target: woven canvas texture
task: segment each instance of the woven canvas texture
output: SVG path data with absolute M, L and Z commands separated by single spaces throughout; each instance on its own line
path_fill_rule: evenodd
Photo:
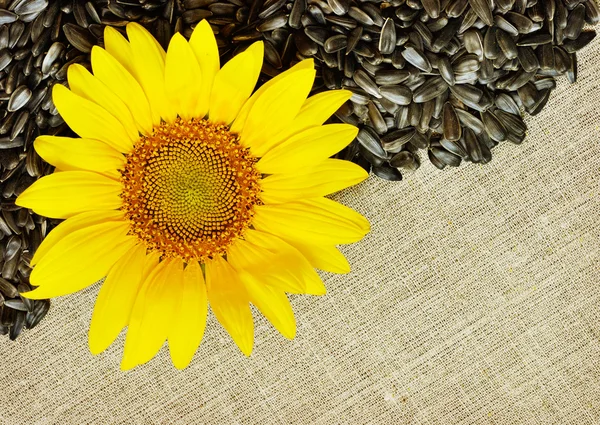
M 581 53 L 579 82 L 571 87 L 562 80 L 543 113 L 528 119 L 529 137 L 521 147 L 505 143 L 495 149 L 491 165 L 469 165 L 440 172 L 427 163 L 400 183 L 389 183 L 373 178 L 335 197 L 369 217 L 373 231 L 360 243 L 342 248 L 354 270 L 348 275 L 322 274 L 329 292 L 323 297 L 291 296 L 299 330 L 295 341 L 284 340 L 260 315 L 255 315 L 256 343 L 251 359 L 242 355 L 211 314 L 204 339 L 190 367 L 183 371 L 173 369 L 165 346 L 153 361 L 126 373 L 118 370 L 125 334 L 103 354 L 93 357 L 87 349 L 87 331 L 98 286 L 54 300 L 48 317 L 36 329 L 24 333 L 15 343 L 0 339 L 0 424 L 143 424 L 147 423 L 302 424 L 589 424 L 600 423 L 600 111 L 600 41 L 596 41 Z

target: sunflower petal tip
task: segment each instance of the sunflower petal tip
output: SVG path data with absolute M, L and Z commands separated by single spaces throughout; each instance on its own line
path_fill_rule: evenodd
M 129 22 L 126 26 L 126 30 L 135 29 L 137 29 L 144 28 L 136 22 Z
M 306 64 L 306 68 L 311 69 L 309 68 L 314 68 L 314 59 L 312 58 L 308 58 L 303 60 L 303 64 Z
M 91 354 L 95 356 L 99 354 L 105 350 L 105 348 L 101 348 L 97 343 L 93 342 L 91 337 L 89 337 L 88 342 L 88 347 Z
M 174 34 L 169 42 L 169 44 L 176 42 L 180 43 L 182 41 L 187 42 L 187 41 L 183 35 L 179 32 L 178 32 Z
M 122 361 L 120 365 L 120 370 L 125 372 L 130 370 L 134 368 L 137 365 L 133 363 L 125 363 L 125 361 Z
M 137 366 L 138 366 L 138 363 L 134 358 L 133 354 L 130 352 L 128 352 L 127 347 L 125 347 L 125 351 L 122 358 L 120 365 L 120 370 L 125 371 L 131 370 Z
M 59 96 L 64 95 L 67 91 L 71 91 L 68 88 L 61 84 L 54 84 L 52 88 L 52 95 L 53 101 L 57 102 L 56 101 L 56 97 L 57 95 Z
M 246 357 L 250 357 L 252 353 L 253 349 L 253 335 L 248 336 L 250 337 L 245 337 L 241 335 L 237 338 L 233 338 L 238 348 Z
M 295 321 L 291 325 L 281 331 L 282 337 L 283 335 L 286 339 L 291 340 L 295 339 L 297 333 L 297 329 Z
M 350 90 L 342 89 L 340 90 L 339 91 L 340 95 L 344 95 L 341 97 L 345 98 L 345 101 L 349 100 L 352 96 L 353 94 Z
M 38 300 L 48 298 L 48 295 L 43 293 L 43 292 L 39 287 L 31 291 L 20 293 L 23 297 L 34 300 Z
M 15 200 L 15 205 L 25 208 L 27 208 L 27 201 L 26 203 L 28 189 L 27 189 L 21 193 Z
M 124 39 L 123 35 L 117 30 L 116 29 L 112 27 L 107 25 L 104 30 L 105 47 L 106 47 L 110 49 L 110 44 L 115 42 L 120 39 Z M 98 49 L 103 50 L 102 48 L 96 45 L 92 47 L 92 52 L 93 54 L 94 50 L 98 51 Z
M 261 57 L 264 55 L 264 42 L 261 40 L 254 42 L 248 49 L 248 50 L 253 49 L 253 50 L 257 50 L 257 54 L 259 53 Z
M 182 370 L 186 369 L 189 365 L 191 361 L 191 359 L 184 359 L 174 358 L 172 357 L 171 359 L 174 367 L 178 370 Z

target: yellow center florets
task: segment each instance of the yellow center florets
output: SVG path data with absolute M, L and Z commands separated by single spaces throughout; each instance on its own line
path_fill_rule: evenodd
M 229 131 L 227 126 L 214 124 L 204 119 L 185 121 L 179 118 L 174 123 L 161 125 L 155 128 L 152 135 L 141 137 L 130 154 L 126 155 L 126 165 L 121 172 L 123 185 L 123 209 L 131 224 L 131 232 L 144 242 L 149 250 L 158 250 L 163 257 L 179 257 L 187 261 L 193 259 L 202 261 L 225 253 L 227 247 L 247 229 L 252 218 L 254 205 L 260 204 L 259 173 L 255 167 L 256 160 L 247 149 L 240 145 L 238 135 Z

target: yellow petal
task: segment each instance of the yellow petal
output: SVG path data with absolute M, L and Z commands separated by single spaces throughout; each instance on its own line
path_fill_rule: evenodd
M 68 80 L 71 91 L 75 94 L 95 103 L 107 111 L 116 118 L 121 123 L 128 134 L 129 138 L 135 141 L 139 138 L 137 127 L 129 110 L 125 103 L 103 83 L 80 64 L 73 64 L 68 69 Z
M 237 55 L 224 65 L 215 76 L 213 87 L 211 93 L 209 116 L 210 121 L 217 123 L 223 123 L 229 125 L 236 117 L 242 106 L 247 100 L 251 94 L 257 82 L 262 66 L 264 47 L 263 42 L 259 41 L 254 43 L 245 51 Z
M 252 95 L 244 104 L 231 126 L 231 131 L 233 132 L 240 133 L 245 125 L 246 120 L 256 101 L 259 98 L 264 94 L 266 90 L 273 86 L 278 80 L 300 70 L 314 69 L 314 59 L 305 59 L 286 71 L 283 72 L 275 78 L 269 80 L 258 89 Z
M 183 273 L 181 293 L 182 293 L 181 304 L 173 319 L 172 325 L 168 337 L 170 353 L 174 366 L 179 369 L 183 369 L 188 366 L 202 339 L 206 324 L 208 303 L 207 298 L 206 287 L 200 266 L 197 262 L 193 261 L 187 265 Z
M 92 66 L 95 76 L 101 81 L 126 104 L 132 115 L 137 125 L 140 132 L 147 135 L 152 134 L 153 124 L 160 125 L 160 116 L 156 113 L 156 122 L 153 122 L 153 118 L 147 97 L 139 83 L 123 65 L 109 53 L 98 46 L 92 48 L 91 58 Z
M 176 113 L 168 100 L 165 87 L 165 52 L 147 30 L 137 23 L 129 23 L 127 26 L 127 34 L 132 48 L 133 56 L 133 61 L 136 75 L 150 103 L 153 114 L 155 126 L 157 123 L 156 116 L 159 116 L 167 122 L 173 122 L 176 117 Z
M 274 136 L 290 126 L 308 95 L 312 86 L 315 75 L 315 69 L 304 69 L 285 76 L 275 78 L 275 83 L 262 94 L 255 102 L 247 118 L 244 126 L 240 134 L 241 142 L 245 147 L 251 147 L 253 154 L 260 157 L 271 148 L 271 142 Z
M 132 139 L 130 134 L 116 118 L 103 108 L 92 102 L 73 93 L 61 84 L 56 84 L 53 86 L 52 97 L 55 105 L 61 116 L 73 131 L 83 138 L 87 138 L 96 139 L 104 142 L 121 152 L 128 152 L 132 149 L 133 143 L 138 139 Z
M 361 167 L 348 161 L 333 159 L 328 159 L 311 168 L 301 171 L 296 174 L 274 174 L 262 179 L 260 184 L 262 189 L 261 200 L 266 203 L 281 203 L 296 199 L 313 198 L 327 195 L 356 184 L 366 179 L 369 174 Z
M 182 261 L 178 259 L 168 259 L 159 263 L 149 274 L 142 284 L 135 301 L 131 314 L 127 333 L 121 369 L 126 370 L 147 362 L 158 352 L 167 338 L 169 327 L 181 300 L 181 282 L 183 278 Z
M 206 20 L 202 20 L 195 28 L 189 41 L 189 44 L 194 53 L 201 70 L 201 94 L 196 105 L 195 117 L 204 117 L 208 112 L 212 89 L 215 77 L 220 68 L 220 63 L 218 47 L 212 29 Z
M 137 244 L 118 260 L 110 270 L 97 296 L 88 334 L 89 347 L 92 354 L 97 354 L 103 351 L 112 344 L 123 328 L 127 325 L 135 299 L 141 285 L 142 274 L 147 251 L 143 244 Z
M 248 274 L 244 274 L 242 280 L 248 293 L 250 300 L 284 337 L 292 340 L 296 334 L 296 324 L 292 308 L 286 294 L 281 290 L 264 284 L 259 277 Z
M 242 277 L 248 274 L 255 278 L 259 278 L 262 283 L 290 293 L 321 295 L 325 293 L 325 289 L 319 276 L 298 250 L 278 237 L 265 233 L 250 229 L 245 234 L 246 240 L 239 240 L 228 248 L 227 255 L 228 261 Z
M 35 252 L 30 264 L 34 266 L 59 242 L 67 236 L 81 229 L 105 222 L 112 221 L 124 221 L 124 217 L 122 212 L 117 210 L 102 210 L 100 211 L 91 211 L 78 214 L 62 222 L 56 227 L 50 231 L 48 235 L 43 240 L 38 248 Z
M 37 153 L 47 162 L 53 165 L 63 171 L 69 171 L 82 170 L 93 171 L 104 174 L 114 179 L 118 179 L 120 176 L 119 170 L 124 166 L 125 160 L 124 156 L 116 150 L 103 142 L 92 139 L 87 139 L 51 136 L 39 136 L 34 142 L 34 146 Z
M 344 256 L 335 246 L 327 245 L 316 245 L 308 243 L 304 243 L 296 241 L 290 242 L 295 248 L 299 250 L 306 259 L 310 262 L 311 266 L 322 270 L 334 273 L 343 274 L 350 272 L 350 266 L 347 260 Z
M 227 331 L 244 355 L 249 356 L 252 352 L 254 336 L 253 331 L 253 320 L 249 305 L 249 298 L 244 286 L 236 272 L 229 263 L 220 257 L 216 257 L 205 264 L 206 284 L 209 303 L 213 312 L 220 323 Z
M 122 221 L 109 221 L 80 229 L 66 236 L 54 245 L 32 270 L 30 277 L 31 284 L 39 288 L 25 294 L 28 298 L 40 299 L 66 295 L 80 290 L 96 282 L 105 277 L 109 270 L 135 243 L 135 237 L 126 236 L 129 229 L 129 223 Z
M 180 33 L 176 33 L 170 41 L 166 57 L 165 74 L 165 86 L 167 95 L 173 107 L 181 117 L 187 120 L 196 116 L 197 105 L 202 94 L 201 73 L 200 67 L 189 44 Z
M 133 76 L 134 70 L 132 59 L 133 56 L 130 44 L 119 31 L 109 26 L 105 26 L 104 33 L 104 42 L 106 51 L 122 65 Z
M 15 202 L 17 205 L 31 209 L 38 214 L 53 218 L 67 218 L 82 212 L 96 210 L 113 210 L 118 208 L 123 204 L 120 195 L 122 187 L 120 182 L 99 174 L 87 171 L 65 171 L 43 177 L 35 182 L 20 195 Z
M 369 230 L 369 224 L 367 220 L 356 212 L 333 201 L 323 198 L 315 200 L 304 200 L 282 204 L 262 205 L 255 207 L 255 215 L 252 223 L 255 229 L 279 236 L 283 239 L 304 242 L 308 241 L 318 245 L 330 245 L 352 243 L 362 239 Z
M 348 124 L 331 124 L 322 126 L 311 128 L 295 135 L 266 153 L 257 164 L 258 169 L 265 174 L 293 172 L 315 165 L 341 150 L 355 138 L 358 132 L 357 128 Z
M 270 142 L 272 147 L 277 146 L 294 135 L 310 128 L 320 126 L 338 110 L 351 96 L 352 92 L 345 90 L 332 90 L 317 94 L 308 98 L 305 102 L 291 125 L 284 129 L 278 134 L 274 136 Z M 265 155 L 262 151 L 260 156 Z
M 297 202 L 303 205 L 308 209 L 314 211 L 318 211 L 323 215 L 327 214 L 329 217 L 336 218 L 338 221 L 346 223 L 349 225 L 355 226 L 366 234 L 370 231 L 370 223 L 364 216 L 352 209 L 328 198 L 318 197 L 319 198 L 306 199 Z

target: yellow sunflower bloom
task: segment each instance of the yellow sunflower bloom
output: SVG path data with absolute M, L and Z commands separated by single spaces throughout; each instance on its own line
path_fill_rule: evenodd
M 328 158 L 352 141 L 358 129 L 346 124 L 323 124 L 351 95 L 346 91 L 333 91 L 308 97 L 315 75 L 313 61 L 305 60 L 265 84 L 252 95 L 263 62 L 263 44 L 259 41 L 221 67 L 215 38 L 207 21 L 196 26 L 190 41 L 176 33 L 165 52 L 145 28 L 133 23 L 127 25 L 127 39 L 114 29 L 105 29 L 105 49 L 93 47 L 91 59 L 93 74 L 78 64 L 68 69 L 69 88 L 56 84 L 52 97 L 62 117 L 80 138 L 41 136 L 34 142 L 37 153 L 56 168 L 56 172 L 37 181 L 17 199 L 17 204 L 49 217 L 66 219 L 49 234 L 32 258 L 31 284 L 38 287 L 25 295 L 34 299 L 59 296 L 78 291 L 104 278 L 95 306 L 89 330 L 89 344 L 92 354 L 102 352 L 128 327 L 121 368 L 126 370 L 149 361 L 167 341 L 174 366 L 182 369 L 189 364 L 203 337 L 208 306 L 244 354 L 252 353 L 254 331 L 250 303 L 256 306 L 285 337 L 294 338 L 297 327 L 286 293 L 325 294 L 325 288 L 314 268 L 336 273 L 348 273 L 349 265 L 335 245 L 357 242 L 369 231 L 369 222 L 358 213 L 323 196 L 363 181 L 368 174 L 353 163 Z

